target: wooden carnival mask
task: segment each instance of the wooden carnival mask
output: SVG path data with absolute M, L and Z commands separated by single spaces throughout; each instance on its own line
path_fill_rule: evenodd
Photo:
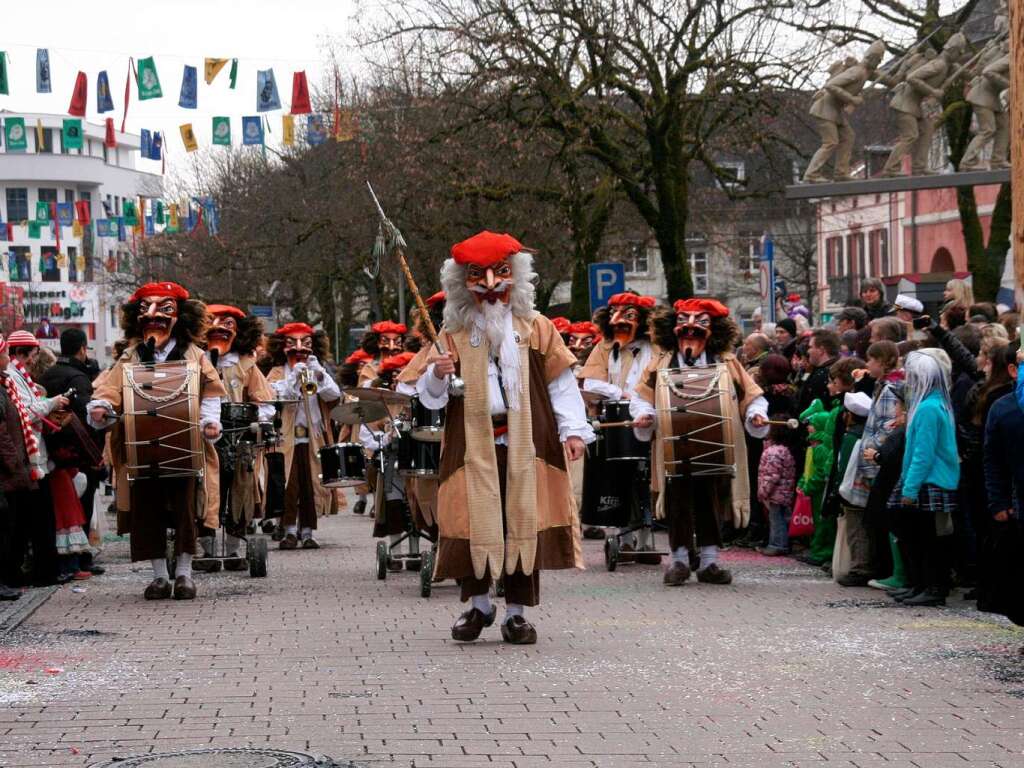
M 381 353 L 386 356 L 390 356 L 398 353 L 403 350 L 404 343 L 404 339 L 401 334 L 393 333 L 384 333 L 380 335 L 378 343 Z
M 689 299 L 676 302 L 673 307 L 676 313 L 675 333 L 679 351 L 687 365 L 692 365 L 704 352 L 712 332 L 712 322 L 715 317 L 724 317 L 728 315 L 728 309 L 719 302 L 711 299 Z
M 156 348 L 162 349 L 167 343 L 170 338 L 179 314 L 178 298 L 168 295 L 159 295 L 155 294 L 145 296 L 139 299 L 139 326 L 143 339 L 147 341 L 153 339 Z
M 293 322 L 279 328 L 276 333 L 283 338 L 283 349 L 289 364 L 293 366 L 300 362 L 304 362 L 313 353 L 313 328 L 305 323 Z
M 209 350 L 217 350 L 220 355 L 226 354 L 232 347 L 238 331 L 238 322 L 245 316 L 241 309 L 227 305 L 211 305 L 207 308 L 212 318 L 210 327 L 207 332 L 207 346 Z
M 514 281 L 512 265 L 510 259 L 501 259 L 487 266 L 470 263 L 467 268 L 466 285 L 476 301 L 478 305 L 486 301 L 492 305 L 498 302 L 508 304 L 511 298 L 511 291 Z
M 654 307 L 656 303 L 654 297 L 642 296 L 629 292 L 617 294 L 611 297 L 608 302 L 609 312 L 609 324 L 614 341 L 622 348 L 635 340 L 646 317 L 646 313 Z
M 600 330 L 591 322 L 581 322 L 570 325 L 568 336 L 568 348 L 575 356 L 580 364 L 585 364 L 600 334 Z

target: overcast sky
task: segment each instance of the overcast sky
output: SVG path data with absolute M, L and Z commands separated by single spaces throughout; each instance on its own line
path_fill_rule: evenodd
M 154 56 L 164 98 L 140 102 L 133 82 L 126 129 L 133 132 L 146 128 L 164 132 L 171 163 L 185 154 L 178 126 L 191 122 L 201 147 L 210 146 L 212 116 L 230 115 L 233 144 L 241 144 L 241 115 L 256 115 L 256 71 L 273 67 L 284 111 L 289 108 L 293 71 L 305 70 L 312 89 L 327 72 L 327 43 L 347 40 L 352 30 L 353 0 L 155 0 L 122 4 L 91 4 L 61 0 L 30 2 L 3 0 L 0 50 L 7 51 L 10 96 L 0 96 L 0 108 L 16 112 L 67 113 L 77 72 L 85 71 L 89 83 L 87 120 L 101 123 L 111 116 L 119 129 L 124 106 L 124 89 L 129 59 Z M 229 90 L 228 65 L 209 87 L 202 78 L 204 58 L 239 58 L 237 89 Z M 198 109 L 192 110 L 178 107 L 183 68 L 187 64 L 198 69 Z M 35 93 L 36 48 L 49 49 L 53 83 L 51 94 Z M 96 111 L 96 83 L 98 71 L 108 71 L 115 110 L 101 116 Z M 267 112 L 272 133 L 267 143 L 280 141 L 282 111 Z M 349 52 L 338 61 L 343 77 L 357 62 Z M 159 164 L 141 160 L 143 169 L 159 171 Z M 305 127 L 303 117 L 296 124 L 297 132 Z

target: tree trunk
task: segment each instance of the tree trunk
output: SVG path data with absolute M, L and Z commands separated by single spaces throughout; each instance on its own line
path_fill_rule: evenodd
M 1010 238 L 1013 220 L 1012 211 L 1012 189 L 1010 184 L 1002 184 L 999 191 L 992 214 L 989 241 L 980 264 L 973 268 L 973 288 L 976 299 L 980 301 L 994 301 L 1000 287 L 1004 262 L 1010 246 Z
M 569 316 L 575 321 L 591 317 L 589 287 L 589 265 L 596 262 L 614 204 L 614 191 L 608 187 L 613 185 L 601 185 L 595 191 L 589 204 L 582 207 L 578 214 L 570 216 L 573 230 L 574 250 L 574 262 L 570 301 Z
M 979 216 L 973 187 L 959 187 L 956 191 L 958 209 L 967 259 L 968 270 L 974 274 L 974 287 L 977 292 L 979 275 L 986 275 L 991 265 L 986 264 L 984 236 Z M 962 106 L 947 109 L 944 126 L 950 150 L 950 160 L 954 166 L 958 167 L 971 137 L 970 128 L 973 111 L 968 104 L 962 102 Z

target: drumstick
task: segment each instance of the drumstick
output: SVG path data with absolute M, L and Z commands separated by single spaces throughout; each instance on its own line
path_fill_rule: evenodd
M 766 423 L 772 425 L 777 425 L 786 426 L 791 429 L 797 429 L 799 426 L 799 421 L 794 418 L 786 420 L 767 420 Z
M 592 426 L 595 429 L 630 427 L 634 426 L 634 421 L 620 421 L 618 422 L 601 422 L 593 423 Z

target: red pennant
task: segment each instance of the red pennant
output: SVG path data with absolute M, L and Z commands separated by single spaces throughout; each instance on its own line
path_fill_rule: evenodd
M 75 208 L 77 220 L 84 226 L 89 224 L 91 220 L 90 201 L 81 200 L 75 202 Z
M 68 111 L 69 115 L 77 117 L 85 117 L 86 111 L 88 89 L 87 82 L 87 75 L 83 72 L 79 70 L 76 80 L 70 104 Z
M 309 114 L 312 112 L 307 80 L 305 71 L 293 72 L 293 84 L 291 106 L 291 114 L 295 115 L 300 114 Z
M 105 123 L 106 128 L 105 131 L 105 137 L 104 146 L 112 149 L 117 147 L 117 143 L 115 135 L 114 118 L 107 117 Z
M 59 254 L 60 250 L 60 224 L 57 213 L 57 205 L 54 201 L 49 204 L 51 218 L 53 223 L 55 236 L 56 248 Z
M 121 128 L 121 133 L 125 132 L 128 107 L 129 108 L 131 84 L 134 75 L 137 80 L 137 75 L 135 72 L 134 61 L 133 57 L 129 57 L 128 72 L 126 79 L 125 92 L 125 104 Z

